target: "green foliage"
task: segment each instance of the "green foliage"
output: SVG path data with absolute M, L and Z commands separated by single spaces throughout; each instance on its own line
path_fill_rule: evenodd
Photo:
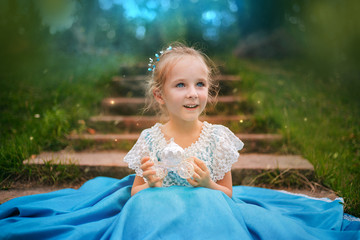
M 253 89 L 248 89 L 255 100 L 260 98 L 260 104 L 256 105 L 255 111 L 257 115 L 272 119 L 280 129 L 290 148 L 295 148 L 314 165 L 317 179 L 324 184 L 337 192 L 345 201 L 346 211 L 354 215 L 360 216 L 360 202 L 358 197 L 360 193 L 360 176 L 359 172 L 360 156 L 360 146 L 359 141 L 360 123 L 359 98 L 353 93 L 357 90 L 341 83 L 348 80 L 337 77 L 326 79 L 319 79 L 309 70 L 289 61 L 285 62 L 242 61 L 239 65 L 243 66 L 240 72 L 244 82 L 250 81 Z
M 352 80 L 351 83 L 357 83 L 360 72 L 358 67 L 360 62 L 360 48 L 358 44 L 360 37 L 360 18 L 358 12 L 360 5 L 359 1 L 355 0 L 350 0 L 345 4 L 333 0 L 331 1 L 316 1 L 305 6 L 303 11 L 305 26 L 307 27 L 306 32 L 302 37 L 305 38 L 306 54 L 310 64 L 318 70 L 322 75 L 327 76 L 339 73 L 347 78 L 342 80 Z
M 40 184 L 45 184 L 49 185 L 62 184 L 66 183 L 67 184 L 78 183 L 83 179 L 83 175 L 81 170 L 75 163 L 67 162 L 66 164 L 58 163 L 54 164 L 52 161 L 48 161 L 43 164 L 38 166 L 34 165 L 27 165 L 24 169 L 22 178 L 25 179 L 36 181 Z
M 0 182 L 8 178 L 15 178 L 39 173 L 40 172 L 23 165 L 23 161 L 42 151 L 56 151 L 64 148 L 69 144 L 66 135 L 73 131 L 83 131 L 86 126 L 83 124 L 88 117 L 96 112 L 98 108 L 97 104 L 103 98 L 112 76 L 114 75 L 121 59 L 116 57 L 100 58 L 90 60 L 86 57 L 67 56 L 59 53 L 56 58 L 50 57 L 40 65 L 29 62 L 18 66 L 22 71 L 10 71 L 1 73 L 0 92 L 1 103 L 0 114 L 0 161 Z M 45 168 L 41 170 L 44 174 L 46 169 L 53 169 L 55 176 L 49 178 L 68 178 L 65 172 L 71 172 L 74 166 L 70 166 L 67 171 L 65 165 L 51 168 Z M 63 171 L 63 173 L 55 173 Z
M 251 181 L 248 185 L 261 186 L 269 186 L 277 188 L 303 188 L 311 190 L 315 189 L 317 184 L 310 180 L 314 177 L 309 173 L 301 173 L 300 171 L 287 169 L 288 170 L 282 170 L 277 169 L 273 170 L 269 170 L 262 173 L 258 175 L 254 178 Z

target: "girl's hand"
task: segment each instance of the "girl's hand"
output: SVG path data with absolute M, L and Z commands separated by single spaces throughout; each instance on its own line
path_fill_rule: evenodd
M 153 161 L 150 161 L 150 157 L 145 157 L 141 159 L 141 164 L 140 168 L 142 169 L 143 173 L 143 177 L 146 178 L 149 187 L 161 187 L 163 179 L 160 179 L 160 178 L 156 176 L 156 170 L 153 169 L 154 163 Z
M 194 174 L 192 179 L 190 178 L 186 180 L 193 186 L 196 187 L 203 187 L 210 188 L 211 181 L 212 181 L 210 177 L 210 172 L 208 168 L 204 162 L 199 159 L 195 157 L 193 157 L 194 159 L 193 166 L 194 164 Z

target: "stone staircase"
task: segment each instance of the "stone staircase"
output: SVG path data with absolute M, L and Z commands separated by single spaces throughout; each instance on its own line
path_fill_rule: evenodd
M 30 164 L 41 164 L 45 161 L 50 160 L 54 163 L 60 162 L 64 164 L 69 162 L 76 163 L 87 172 L 98 175 L 122 178 L 132 172 L 123 161 L 124 156 L 135 142 L 143 129 L 150 127 L 160 120 L 153 113 L 141 114 L 145 101 L 144 96 L 145 75 L 136 75 L 137 71 L 130 68 L 120 70 L 119 76 L 113 76 L 110 97 L 106 98 L 101 102 L 102 110 L 100 115 L 91 117 L 87 123 L 89 132 L 81 134 L 73 134 L 67 137 L 73 142 L 74 150 L 77 146 L 82 145 L 81 151 L 74 151 L 64 150 L 60 152 L 45 152 L 26 161 Z M 275 133 L 264 132 L 260 133 L 251 125 L 254 120 L 253 113 L 253 108 L 242 95 L 236 86 L 241 85 L 241 77 L 234 75 L 223 74 L 218 77 L 221 89 L 216 109 L 208 109 L 206 116 L 202 116 L 201 120 L 216 124 L 222 124 L 229 127 L 245 144 L 237 163 L 233 165 L 232 172 L 234 185 L 247 184 L 253 179 L 267 172 L 297 171 L 304 176 L 311 176 L 314 170 L 313 166 L 305 159 L 297 155 L 281 155 L 279 150 L 284 144 L 282 136 Z

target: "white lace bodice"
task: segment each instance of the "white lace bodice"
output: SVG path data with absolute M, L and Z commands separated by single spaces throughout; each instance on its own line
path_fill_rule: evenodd
M 242 149 L 244 145 L 242 141 L 233 134 L 227 127 L 220 125 L 215 125 L 205 122 L 204 123 L 200 136 L 197 141 L 190 146 L 184 149 L 184 153 L 186 158 L 194 156 L 205 162 L 210 171 L 210 176 L 213 181 L 217 181 L 223 179 L 224 175 L 231 170 L 231 165 L 238 160 L 239 155 L 238 151 Z M 143 157 L 150 156 L 156 156 L 160 162 L 162 151 L 168 144 L 161 130 L 162 124 L 156 123 L 153 127 L 143 130 L 139 138 L 133 147 L 124 158 L 124 161 L 128 163 L 129 168 L 134 169 L 138 176 L 142 176 L 142 171 L 140 167 L 140 162 Z M 191 186 L 186 179 L 181 178 L 178 174 L 172 171 L 169 171 L 163 182 L 163 187 L 166 187 L 174 185 Z

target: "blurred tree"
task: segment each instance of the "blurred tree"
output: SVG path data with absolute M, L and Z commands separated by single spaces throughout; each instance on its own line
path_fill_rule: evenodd
M 299 48 L 300 39 L 298 35 L 298 31 L 297 26 L 294 25 L 294 20 L 300 22 L 299 12 L 304 1 L 294 0 L 290 1 L 284 0 L 269 1 L 263 0 L 252 1 L 248 0 L 236 0 L 237 7 L 239 8 L 239 12 L 237 21 L 241 36 L 237 47 L 235 50 L 235 54 L 241 57 L 270 58 L 281 58 L 294 56 L 298 55 L 302 48 Z
M 32 1 L 19 1 L 5 0 L 0 2 L 0 13 L 2 17 L 0 20 L 0 29 L 2 37 L 0 39 L 0 44 L 1 48 L 0 55 L 1 62 L 0 64 L 1 74 L 13 73 L 21 71 L 22 65 L 25 64 L 33 64 L 44 60 L 47 47 L 48 35 L 42 26 L 35 6 Z M 34 26 L 39 26 L 35 28 Z
M 58 52 L 69 54 L 105 55 L 110 54 L 151 55 L 170 42 L 178 40 L 192 44 L 196 43 L 205 49 L 207 53 L 227 55 L 236 48 L 235 54 L 242 57 L 276 58 L 303 57 L 320 71 L 326 72 L 332 69 L 357 76 L 360 52 L 358 44 L 360 37 L 360 23 L 358 15 L 359 5 L 358 0 L 349 0 L 347 4 L 342 4 L 336 0 L 325 1 L 295 0 L 257 1 L 245 0 L 165 0 L 159 1 L 149 0 L 4 0 L 0 2 L 0 13 L 4 16 L 0 21 L 0 28 L 4 37 L 0 39 L 2 66 L 9 65 L 14 68 L 19 68 L 21 62 L 31 64 L 38 62 L 46 62 L 46 58 L 56 58 Z
M 238 22 L 240 28 L 243 35 L 248 35 L 252 33 L 261 31 L 266 32 L 271 32 L 284 25 L 285 20 L 284 16 L 293 1 L 280 0 L 274 1 L 258 0 L 254 1 L 248 0 L 236 0 L 237 4 L 242 11 L 238 16 L 239 21 Z
M 346 3 L 334 0 L 326 1 L 317 1 L 307 5 L 304 12 L 304 16 L 306 27 L 306 31 L 303 36 L 306 48 L 305 54 L 310 63 L 323 75 L 333 74 L 335 72 L 352 79 L 352 84 L 358 84 L 358 79 L 360 76 L 360 48 L 359 44 L 360 40 L 360 15 L 358 14 L 360 10 L 360 2 L 356 0 L 349 0 Z

